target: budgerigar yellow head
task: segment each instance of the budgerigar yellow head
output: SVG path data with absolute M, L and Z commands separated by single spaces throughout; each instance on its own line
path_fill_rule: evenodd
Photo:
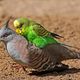
M 19 28 L 20 26 L 20 22 L 17 20 L 16 19 L 13 23 L 13 24 L 15 28 Z
M 13 23 L 15 28 L 21 28 L 23 24 L 27 23 L 28 21 L 28 19 L 26 18 L 20 18 L 16 19 Z
M 27 18 L 19 18 L 15 20 L 14 20 L 13 24 L 16 29 L 16 32 L 20 34 L 22 33 L 22 29 L 24 28 L 22 28 L 24 24 L 25 24 L 29 21 L 28 20 Z
M 18 20 L 15 20 L 13 23 L 13 24 L 16 29 L 16 33 L 21 34 L 20 23 Z

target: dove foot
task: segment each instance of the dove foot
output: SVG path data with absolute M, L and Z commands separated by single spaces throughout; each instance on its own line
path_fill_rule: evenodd
M 20 68 L 22 68 L 22 66 L 16 63 L 13 63 L 12 68 L 14 68 L 19 71 Z
M 28 75 L 32 73 L 33 71 L 33 69 L 28 69 L 30 68 L 23 67 L 24 73 L 25 71 Z

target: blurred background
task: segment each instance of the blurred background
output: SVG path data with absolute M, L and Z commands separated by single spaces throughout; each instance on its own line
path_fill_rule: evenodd
M 30 18 L 37 22 L 41 24 L 48 30 L 52 32 L 55 32 L 63 36 L 66 39 L 60 39 L 61 42 L 67 43 L 73 46 L 80 47 L 80 0 L 0 0 L 0 24 L 2 24 L 9 16 L 13 16 L 15 18 L 21 17 L 25 17 Z M 80 70 L 78 70 L 72 69 L 74 70 L 67 71 L 60 73 L 47 74 L 44 76 L 39 76 L 41 77 L 35 76 L 30 76 L 25 73 L 22 68 L 17 69 L 12 66 L 17 66 L 13 63 L 16 63 L 9 57 L 10 56 L 5 53 L 8 53 L 3 50 L 5 50 L 2 45 L 1 43 L 0 45 L 0 80 L 80 80 Z M 75 68 L 80 69 L 80 60 L 70 60 L 68 61 L 64 61 L 64 63 L 70 65 L 68 66 L 73 67 Z M 12 20 L 10 28 L 14 29 L 13 26 Z
M 58 15 L 63 15 L 61 16 L 66 15 L 71 15 L 69 16 L 74 15 L 79 15 L 80 13 L 80 4 L 79 0 L 0 0 L 0 12 L 1 14 L 0 15 L 4 15 L 8 14 L 6 15 L 21 16 L 40 16 L 51 15 L 49 16 Z

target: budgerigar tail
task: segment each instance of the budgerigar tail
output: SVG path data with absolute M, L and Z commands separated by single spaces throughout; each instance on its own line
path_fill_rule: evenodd
M 64 37 L 59 35 L 55 33 L 51 33 L 52 36 L 56 38 L 64 38 Z

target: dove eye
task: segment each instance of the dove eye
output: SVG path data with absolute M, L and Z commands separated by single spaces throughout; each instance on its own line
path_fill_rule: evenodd
M 12 34 L 10 33 L 6 33 L 2 36 L 0 37 L 6 37 Z

